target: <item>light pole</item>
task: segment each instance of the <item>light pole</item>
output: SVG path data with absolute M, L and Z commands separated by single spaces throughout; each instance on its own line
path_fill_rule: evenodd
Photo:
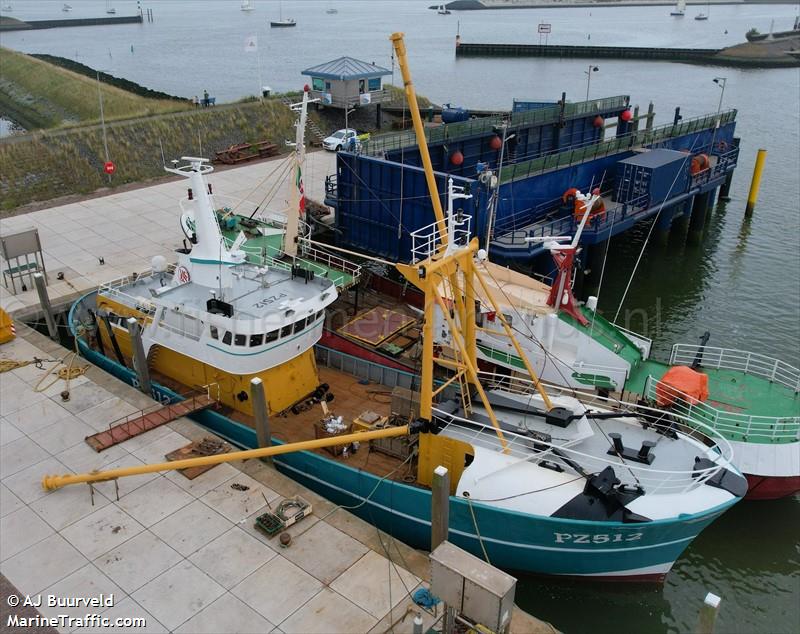
M 107 141 L 107 137 L 104 116 L 104 110 L 100 79 L 99 74 L 101 70 L 96 70 L 96 74 L 98 93 L 100 115 L 103 138 L 105 157 L 106 164 L 110 161 Z M 108 174 L 109 184 L 111 181 L 111 175 Z
M 721 121 L 720 120 L 720 115 L 727 79 L 726 77 L 715 77 L 712 81 L 720 87 L 721 91 L 718 106 L 716 120 L 711 142 L 710 152 L 713 153 L 717 130 L 719 129 Z
M 593 72 L 598 72 L 599 68 L 593 65 L 589 65 L 588 70 L 583 72 L 587 75 L 587 83 L 586 100 L 588 103 L 589 97 L 591 77 Z
M 717 114 L 718 115 L 720 114 L 726 85 L 727 79 L 726 77 L 715 77 L 712 81 L 716 84 L 721 88 L 721 90 L 718 107 Z

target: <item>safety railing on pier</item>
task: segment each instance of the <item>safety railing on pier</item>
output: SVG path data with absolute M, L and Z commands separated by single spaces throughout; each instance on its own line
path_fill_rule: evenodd
M 650 129 L 640 130 L 591 145 L 571 149 L 554 154 L 543 156 L 529 161 L 519 162 L 504 167 L 501 182 L 504 183 L 562 167 L 593 160 L 642 146 L 653 146 L 668 139 L 715 127 L 719 118 L 719 126 L 735 121 L 737 110 L 729 110 L 719 114 L 707 115 L 685 120 L 678 124 L 668 124 Z
M 645 398 L 656 403 L 670 401 L 669 411 L 679 414 L 689 420 L 691 424 L 701 423 L 734 440 L 767 443 L 781 443 L 794 442 L 800 439 L 800 416 L 790 417 L 752 415 L 739 412 L 732 412 L 716 408 L 706 402 L 702 402 L 670 385 L 649 376 L 645 385 Z
M 711 368 L 721 370 L 730 370 L 758 377 L 783 386 L 796 393 L 800 393 L 800 370 L 781 360 L 757 353 L 732 349 L 691 344 L 675 344 L 671 350 L 669 365 L 698 365 L 704 368 Z
M 442 143 L 450 139 L 456 139 L 484 134 L 493 130 L 504 123 L 504 117 L 498 115 L 471 119 L 467 121 L 451 123 L 425 129 L 426 140 L 428 144 Z M 382 156 L 391 151 L 417 146 L 414 131 L 403 132 L 376 136 L 362 143 L 362 153 L 371 156 Z M 622 95 L 574 103 L 567 103 L 564 107 L 563 116 L 568 119 L 583 115 L 614 110 L 622 110 L 628 102 L 629 96 Z M 513 113 L 508 120 L 510 129 L 539 124 L 555 123 L 562 115 L 561 107 L 556 104 L 550 107 Z

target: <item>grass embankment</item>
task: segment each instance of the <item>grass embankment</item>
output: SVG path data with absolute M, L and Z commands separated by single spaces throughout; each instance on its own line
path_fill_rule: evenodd
M 96 122 L 100 119 L 99 111 L 98 82 L 94 79 L 5 48 L 0 48 L 0 112 L 6 110 L 13 119 L 28 129 L 48 128 Z M 111 121 L 189 109 L 193 107 L 191 103 L 184 101 L 146 98 L 101 82 L 100 89 L 102 94 L 105 119 Z
M 199 155 L 202 142 L 202 156 L 213 158 L 215 152 L 226 148 L 235 143 L 269 140 L 283 147 L 286 139 L 294 138 L 294 114 L 283 104 L 277 101 L 242 103 L 224 108 L 210 108 L 115 123 L 107 126 L 109 153 L 116 166 L 116 172 L 112 178 L 112 186 L 149 180 L 164 175 L 161 148 L 167 161 L 185 155 Z M 0 213 L 36 201 L 42 201 L 72 194 L 87 194 L 109 184 L 102 168 L 105 159 L 101 126 L 89 127 L 40 132 L 23 139 L 10 140 L 0 144 Z

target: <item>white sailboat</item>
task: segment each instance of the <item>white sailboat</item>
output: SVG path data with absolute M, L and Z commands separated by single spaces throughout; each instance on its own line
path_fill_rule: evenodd
M 671 16 L 679 17 L 683 17 L 685 14 L 686 0 L 677 0 L 675 7 L 670 13 Z
M 292 27 L 296 26 L 295 20 L 291 18 L 284 19 L 282 16 L 282 2 L 279 2 L 279 20 L 275 21 L 274 20 L 270 21 L 270 26 L 274 28 L 277 27 Z
M 709 19 L 710 11 L 710 4 L 706 4 L 706 13 L 701 12 L 694 16 L 695 21 L 696 20 L 707 20 Z
M 106 13 L 112 15 L 116 14 L 116 9 L 111 5 L 111 1 L 107 0 L 106 3 Z
M 242 0 L 240 9 L 247 12 L 252 11 L 255 9 L 255 4 L 254 6 L 253 0 Z

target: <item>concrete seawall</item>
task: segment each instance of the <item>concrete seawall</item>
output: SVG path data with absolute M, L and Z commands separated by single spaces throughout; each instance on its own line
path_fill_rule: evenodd
M 29 21 L 11 20 L 6 19 L 3 23 L 0 23 L 0 32 L 27 30 L 35 30 L 68 27 L 94 26 L 101 25 L 128 24 L 135 24 L 142 23 L 143 19 L 141 15 L 134 16 L 107 17 L 93 18 L 68 19 L 46 20 L 33 20 Z
M 607 46 L 579 46 L 481 43 L 461 43 L 456 46 L 456 57 L 531 57 L 644 60 L 680 62 L 715 65 L 767 68 L 794 67 L 800 66 L 800 58 L 782 51 L 770 51 L 765 55 L 759 51 L 745 52 L 738 50 L 746 44 L 724 49 L 686 48 L 627 47 Z M 738 54 L 730 54 L 735 50 Z

